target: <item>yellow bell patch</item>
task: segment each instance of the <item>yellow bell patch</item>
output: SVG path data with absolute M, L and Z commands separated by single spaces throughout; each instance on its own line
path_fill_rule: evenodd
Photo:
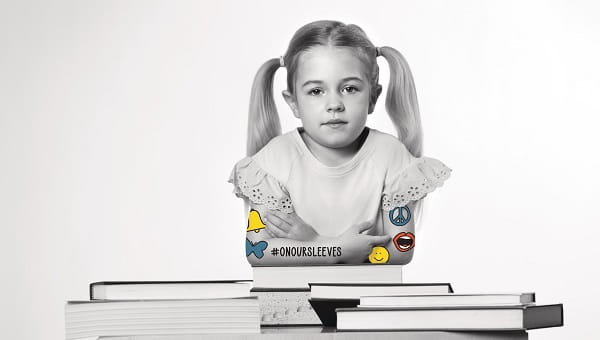
M 262 221 L 260 215 L 256 210 L 252 209 L 249 214 L 248 221 L 247 232 L 252 231 L 256 232 L 257 233 L 262 229 L 266 228 L 266 226 Z

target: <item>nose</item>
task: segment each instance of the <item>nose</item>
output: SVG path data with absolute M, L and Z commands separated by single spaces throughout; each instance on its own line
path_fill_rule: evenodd
M 343 103 L 341 99 L 337 96 L 333 96 L 327 105 L 327 112 L 340 112 L 344 111 L 345 108 Z

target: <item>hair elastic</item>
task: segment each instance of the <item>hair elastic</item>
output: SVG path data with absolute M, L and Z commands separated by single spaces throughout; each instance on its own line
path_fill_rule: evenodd
M 281 56 L 279 57 L 280 67 L 285 67 L 284 59 L 283 56 Z
M 381 56 L 381 52 L 380 47 L 375 47 L 376 51 L 376 57 L 377 57 Z

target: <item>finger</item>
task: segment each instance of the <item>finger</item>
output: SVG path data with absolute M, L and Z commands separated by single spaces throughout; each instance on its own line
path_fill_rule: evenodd
M 280 229 L 275 226 L 270 226 L 266 229 L 270 228 L 270 231 L 273 236 L 277 238 L 288 238 L 288 234 L 284 231 Z
M 389 242 L 391 238 L 389 235 L 383 235 L 381 236 L 366 236 L 369 238 L 369 242 L 368 242 L 371 246 L 378 245 L 383 245 Z
M 268 235 L 272 238 L 276 237 L 275 236 L 272 232 L 271 234 L 270 228 L 266 228 L 264 229 Z
M 271 225 L 279 227 L 280 223 L 281 225 L 281 220 L 276 217 L 271 213 L 272 214 L 270 214 L 263 216 L 263 219 L 268 226 Z
M 287 232 L 293 227 L 283 219 L 275 214 L 272 214 L 267 216 L 267 220 L 272 223 L 271 224 L 284 231 Z
M 275 211 L 274 214 L 275 216 L 289 224 L 293 224 L 294 220 L 293 215 L 291 212 L 290 214 L 278 211 Z
M 358 233 L 361 233 L 370 229 L 373 225 L 374 224 L 370 221 L 368 221 L 360 223 L 355 227 Z

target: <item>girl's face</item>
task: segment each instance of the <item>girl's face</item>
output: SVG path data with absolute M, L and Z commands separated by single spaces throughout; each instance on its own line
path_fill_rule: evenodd
M 296 117 L 300 119 L 308 137 L 320 145 L 330 148 L 342 148 L 348 146 L 358 138 L 366 125 L 367 116 L 374 109 L 369 104 L 371 86 L 367 76 L 368 71 L 362 61 L 356 56 L 351 48 L 343 48 L 324 46 L 317 46 L 305 52 L 300 56 L 295 81 L 294 96 L 288 91 L 283 91 L 284 97 Z M 382 87 L 378 86 L 378 94 Z

